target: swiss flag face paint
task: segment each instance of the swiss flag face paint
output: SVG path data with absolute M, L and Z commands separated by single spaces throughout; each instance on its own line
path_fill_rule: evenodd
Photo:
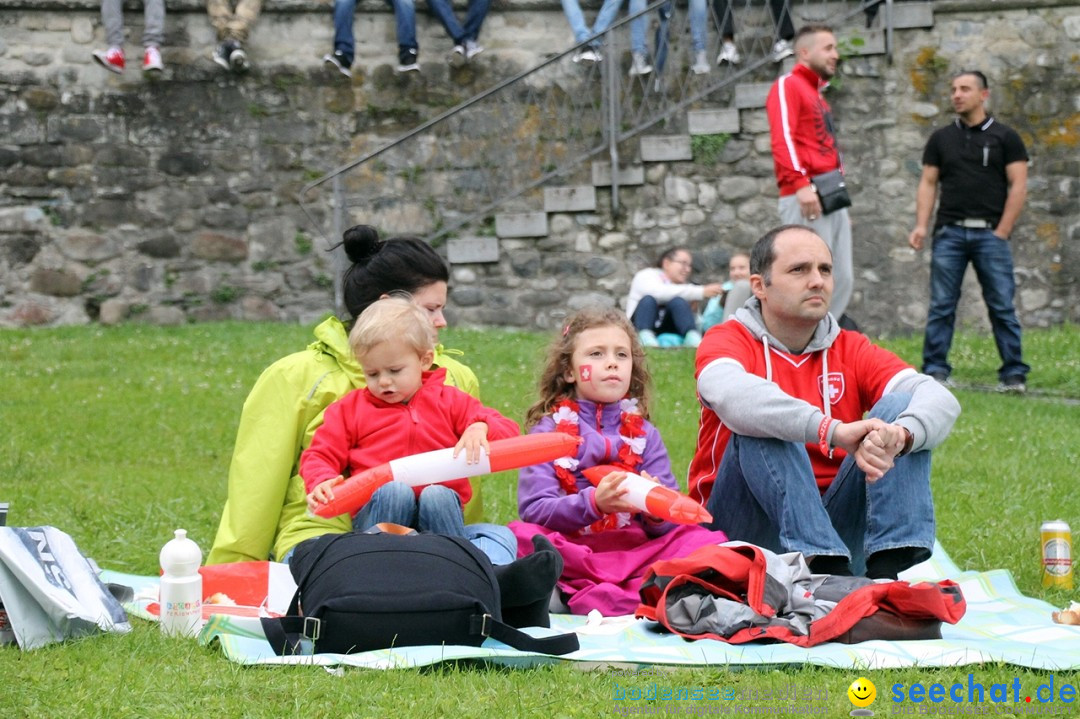
M 592 370 L 591 365 L 587 364 L 579 366 L 579 375 L 582 381 L 591 381 L 592 377 Z

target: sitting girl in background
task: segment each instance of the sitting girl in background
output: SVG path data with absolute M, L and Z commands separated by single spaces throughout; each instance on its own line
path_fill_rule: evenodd
M 532 552 L 531 538 L 538 532 L 547 536 L 563 556 L 564 568 L 558 587 L 572 614 L 586 614 L 595 609 L 608 616 L 632 613 L 639 604 L 638 591 L 644 572 L 655 561 L 683 556 L 701 546 L 727 541 L 724 534 L 694 525 L 679 525 L 639 512 L 622 497 L 626 491 L 620 485 L 631 471 L 678 491 L 666 449 L 657 429 L 647 421 L 650 379 L 638 335 L 622 312 L 612 308 L 586 308 L 569 317 L 560 337 L 552 344 L 540 381 L 540 399 L 527 412 L 526 423 L 530 432 L 562 431 L 582 438 L 576 455 L 521 470 L 518 489 L 519 513 L 523 521 L 510 524 L 518 540 L 520 555 Z M 594 488 L 580 471 L 598 465 L 614 465 L 627 470 L 610 472 Z
M 326 408 L 323 422 L 299 462 L 311 509 L 333 498 L 333 488 L 347 476 L 405 456 L 455 446 L 455 456 L 464 450 L 469 463 L 478 461 L 481 449 L 489 450 L 488 438 L 501 439 L 519 435 L 518 425 L 457 388 L 445 384 L 446 369 L 431 370 L 435 348 L 435 332 L 423 310 L 405 298 L 392 297 L 375 302 L 358 316 L 348 341 L 364 373 L 366 386 L 346 395 Z M 429 532 L 466 537 L 461 507 L 471 498 L 471 483 L 464 479 L 414 488 L 395 481 L 380 487 L 352 520 L 353 531 L 363 531 L 380 522 L 391 522 Z

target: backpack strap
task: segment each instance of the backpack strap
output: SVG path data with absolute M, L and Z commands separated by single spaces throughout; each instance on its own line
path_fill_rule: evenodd
M 577 651 L 580 647 L 577 634 L 572 632 L 545 637 L 534 637 L 495 618 L 489 613 L 473 615 L 470 621 L 470 633 L 495 639 L 516 649 L 553 655 L 562 655 Z
M 318 639 L 322 621 L 317 618 L 300 616 L 299 609 L 301 588 L 313 570 L 318 561 L 335 542 L 349 534 L 339 534 L 327 539 L 314 557 L 309 561 L 303 574 L 297 582 L 297 588 L 291 600 L 285 615 L 277 618 L 263 617 L 261 622 L 264 633 L 274 652 L 277 656 L 300 655 L 310 655 L 314 653 L 314 641 Z
M 314 642 L 318 639 L 322 621 L 313 617 L 289 616 L 276 618 L 261 617 L 261 623 L 266 639 L 271 646 L 275 654 L 279 656 L 302 655 L 314 655 Z

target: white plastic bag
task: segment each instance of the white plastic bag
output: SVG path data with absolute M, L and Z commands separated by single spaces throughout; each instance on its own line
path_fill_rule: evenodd
M 125 633 L 131 629 L 127 616 L 120 604 L 100 580 L 90 563 L 80 552 L 70 536 L 52 526 L 21 528 L 0 526 L 0 597 L 19 647 L 26 651 L 54 642 L 104 631 Z

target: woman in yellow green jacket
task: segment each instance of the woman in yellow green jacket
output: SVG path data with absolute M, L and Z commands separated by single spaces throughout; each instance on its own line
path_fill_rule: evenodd
M 301 541 L 328 533 L 343 533 L 352 529 L 348 514 L 329 519 L 308 515 L 303 482 L 298 472 L 299 454 L 308 447 L 328 405 L 354 389 L 365 386 L 363 372 L 349 350 L 346 325 L 333 316 L 314 328 L 315 341 L 304 350 L 282 358 L 263 371 L 244 403 L 229 473 L 228 496 L 207 564 L 273 559 L 280 561 Z M 344 232 L 343 245 L 353 265 L 346 271 L 343 284 L 346 309 L 354 319 L 372 302 L 394 291 L 406 291 L 427 312 L 436 331 L 447 325 L 442 313 L 446 301 L 449 275 L 445 263 L 427 244 L 416 238 L 395 238 L 381 242 L 374 228 L 361 225 Z M 513 536 L 489 525 L 476 525 L 474 542 L 499 564 L 513 560 Z M 434 365 L 447 368 L 447 382 L 479 398 L 479 384 L 473 372 L 438 344 Z M 479 480 L 473 479 L 473 498 L 465 508 L 465 523 L 475 523 L 483 516 Z

